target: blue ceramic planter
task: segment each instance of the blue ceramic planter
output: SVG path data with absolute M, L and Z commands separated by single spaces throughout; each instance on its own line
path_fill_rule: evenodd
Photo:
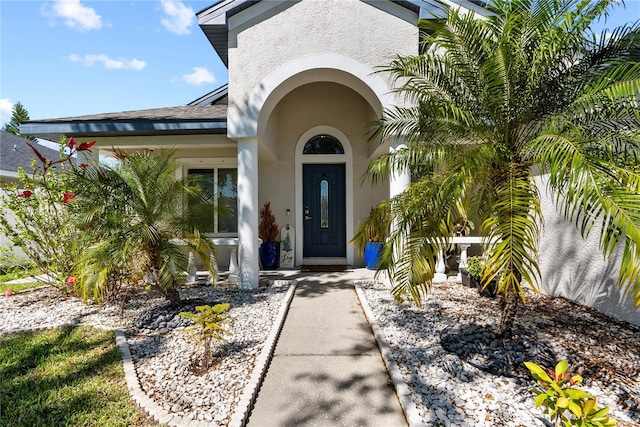
M 261 263 L 264 270 L 275 270 L 279 267 L 280 249 L 280 242 L 265 242 L 267 243 L 262 243 L 259 250 Z
M 364 258 L 367 269 L 373 270 L 377 270 L 379 263 L 380 256 L 384 244 L 376 242 L 370 242 L 366 244 L 364 252 Z

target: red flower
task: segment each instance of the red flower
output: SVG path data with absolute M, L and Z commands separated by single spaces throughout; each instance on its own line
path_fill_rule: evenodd
M 75 146 L 75 138 L 73 137 L 71 137 L 69 141 L 68 145 L 71 150 L 73 150 Z
M 4 297 L 8 297 L 12 295 L 12 291 L 11 288 L 7 288 L 7 289 L 4 293 Z
M 84 151 L 90 149 L 96 142 L 97 141 L 93 141 L 91 142 L 84 142 L 79 145 L 78 150 L 79 151 Z
M 85 168 L 89 166 L 89 165 L 85 163 L 82 163 L 78 166 L 81 168 Z
M 77 277 L 75 276 L 71 276 L 67 278 L 66 283 L 68 285 L 74 285 L 76 283 Z
M 18 194 L 18 197 L 29 197 L 33 194 L 32 191 L 28 190 L 25 190 Z
M 63 203 L 69 203 L 72 198 L 75 197 L 75 193 L 73 192 L 66 192 L 68 193 L 64 193 L 63 198 Z

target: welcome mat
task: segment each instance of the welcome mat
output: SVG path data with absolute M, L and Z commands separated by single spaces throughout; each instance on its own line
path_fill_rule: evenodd
M 303 265 L 299 268 L 301 272 L 342 272 L 347 271 L 347 265 Z

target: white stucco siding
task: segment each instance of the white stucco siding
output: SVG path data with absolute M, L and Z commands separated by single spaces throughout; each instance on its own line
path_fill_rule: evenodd
M 320 82 L 301 86 L 284 97 L 275 110 L 267 126 L 278 139 L 274 141 L 278 154 L 278 161 L 261 161 L 259 165 L 259 205 L 269 200 L 280 228 L 288 223 L 294 226 L 296 215 L 300 215 L 295 202 L 296 186 L 303 184 L 295 179 L 295 152 L 298 141 L 305 132 L 317 126 L 328 126 L 342 132 L 347 138 L 352 150 L 353 179 L 351 183 L 354 201 L 353 206 L 353 216 L 347 216 L 347 221 L 351 221 L 354 229 L 358 220 L 367 216 L 371 207 L 375 206 L 382 199 L 388 197 L 388 187 L 382 184 L 372 189 L 368 183 L 360 186 L 360 179 L 365 172 L 369 162 L 369 144 L 366 134 L 366 123 L 372 119 L 373 111 L 366 101 L 356 92 L 340 84 L 325 82 Z M 291 209 L 291 216 L 286 216 L 286 209 Z M 361 260 L 356 259 L 356 264 L 361 264 Z
M 539 259 L 542 276 L 540 291 L 550 295 L 565 297 L 598 310 L 606 314 L 640 326 L 640 308 L 636 308 L 628 293 L 621 289 L 617 284 L 620 262 L 623 248 L 620 244 L 612 259 L 605 259 L 599 247 L 599 229 L 595 226 L 587 239 L 583 239 L 575 225 L 565 220 L 555 203 L 545 184 L 544 177 L 537 180 L 541 196 L 541 206 L 544 217 L 544 227 L 542 231 L 539 249 Z
M 366 76 L 378 66 L 385 64 L 397 54 L 414 54 L 418 52 L 418 30 L 414 22 L 410 22 L 358 0 L 302 0 L 262 20 L 250 20 L 244 25 L 239 25 L 230 31 L 229 54 L 229 117 L 240 116 L 248 112 L 250 95 L 259 88 L 264 78 L 292 61 L 329 53 L 349 59 L 367 68 Z M 234 20 L 240 21 L 254 11 L 250 8 L 235 16 Z M 406 14 L 406 10 L 392 4 L 390 8 Z M 230 129 L 230 135 L 234 136 L 235 129 Z

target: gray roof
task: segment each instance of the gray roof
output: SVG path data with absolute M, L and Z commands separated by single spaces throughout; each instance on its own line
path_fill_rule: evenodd
M 194 105 L 110 113 L 29 121 L 21 124 L 20 130 L 24 134 L 31 135 L 51 140 L 58 140 L 61 135 L 78 137 L 115 136 L 189 135 L 194 134 L 226 134 L 227 116 L 227 105 L 218 105 Z
M 31 160 L 37 157 L 32 150 L 26 143 L 27 139 L 20 137 L 8 132 L 0 131 L 0 176 L 7 176 L 14 177 L 17 173 L 19 167 L 23 168 L 28 173 L 32 172 Z M 34 142 L 30 142 L 43 156 L 49 159 L 59 159 L 59 152 Z
M 196 105 L 211 105 L 228 104 L 228 84 L 226 84 L 214 90 L 187 104 L 191 106 Z

